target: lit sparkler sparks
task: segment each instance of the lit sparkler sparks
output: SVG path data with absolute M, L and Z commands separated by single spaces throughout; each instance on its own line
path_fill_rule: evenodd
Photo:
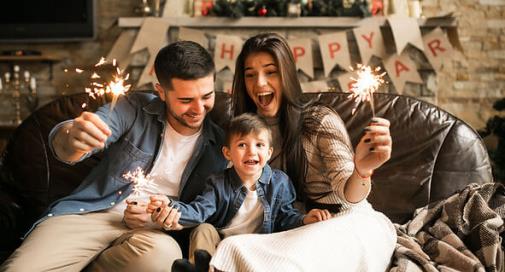
M 120 95 L 124 95 L 130 88 L 132 84 L 126 84 L 126 82 L 129 78 L 129 74 L 123 75 L 123 71 L 116 66 L 117 63 L 115 58 L 112 63 L 115 68 L 115 73 L 112 80 L 108 82 L 104 81 L 100 82 L 102 76 L 95 72 L 94 71 L 90 78 L 92 80 L 91 87 L 85 88 L 85 92 L 91 97 L 95 99 L 104 95 L 108 93 L 112 93 L 112 100 L 110 108 L 109 117 L 114 108 L 118 98 Z M 102 56 L 98 63 L 95 64 L 95 68 L 96 67 L 103 65 L 108 61 Z
M 132 193 L 133 195 L 138 197 L 141 193 L 143 191 L 152 191 L 152 190 L 157 188 L 157 186 L 151 178 L 150 175 L 145 175 L 143 170 L 141 167 L 137 167 L 133 172 L 129 171 L 125 174 L 123 176 L 124 178 L 133 183 L 133 189 Z
M 372 115 L 375 116 L 375 113 L 373 99 L 373 93 L 377 91 L 384 82 L 383 76 L 386 74 L 385 72 L 378 74 L 381 69 L 380 67 L 375 68 L 372 72 L 372 67 L 359 64 L 358 63 L 356 72 L 358 77 L 357 79 L 350 77 L 354 82 L 351 86 L 350 90 L 351 94 L 348 98 L 353 98 L 355 101 L 355 106 L 352 111 L 352 115 L 355 113 L 358 106 L 361 102 L 369 101 L 371 106 L 372 111 Z M 352 72 L 355 70 L 351 68 Z

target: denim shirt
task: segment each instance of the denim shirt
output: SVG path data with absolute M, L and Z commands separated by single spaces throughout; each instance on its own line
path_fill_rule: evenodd
M 247 193 L 247 188 L 243 186 L 240 178 L 232 166 L 220 174 L 210 175 L 203 193 L 190 203 L 186 204 L 179 201 L 172 201 L 172 206 L 178 209 L 182 213 L 178 223 L 186 227 L 191 227 L 206 222 L 212 224 L 218 229 L 223 228 L 231 221 L 243 203 Z M 269 165 L 265 165 L 261 177 L 256 183 L 256 189 L 258 197 L 264 209 L 262 229 L 259 233 L 269 233 L 291 229 L 303 225 L 303 221 L 304 215 L 292 206 L 296 198 L 294 188 L 288 176 L 280 170 L 276 169 L 272 170 Z
M 145 173 L 149 173 L 157 157 L 164 138 L 166 119 L 166 104 L 157 95 L 144 93 L 131 93 L 130 95 L 120 97 L 111 113 L 109 104 L 100 107 L 96 113 L 111 129 L 112 135 L 106 140 L 104 157 L 100 162 L 71 194 L 52 203 L 45 214 L 34 224 L 27 234 L 39 223 L 51 216 L 85 213 L 108 209 L 128 197 L 132 191 L 132 183 L 123 177 L 126 172 L 141 167 Z M 188 162 L 182 174 L 179 197 L 182 202 L 191 202 L 204 188 L 206 178 L 212 173 L 221 171 L 225 168 L 227 163 L 222 154 L 221 149 L 223 142 L 223 131 L 207 117 L 204 121 L 201 135 L 197 141 L 194 153 Z M 57 130 L 71 120 L 59 124 L 50 132 L 49 141 L 52 150 L 52 140 Z M 81 160 L 92 155 L 87 153 Z M 101 150 L 95 150 L 90 153 L 95 153 Z

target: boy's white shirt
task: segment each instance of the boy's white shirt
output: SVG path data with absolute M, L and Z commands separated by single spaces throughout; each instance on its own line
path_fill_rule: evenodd
M 229 223 L 222 229 L 220 231 L 224 238 L 234 235 L 241 234 L 253 233 L 257 233 L 261 230 L 263 223 L 263 215 L 264 209 L 262 204 L 258 198 L 257 191 L 248 189 L 244 201 L 235 215 Z

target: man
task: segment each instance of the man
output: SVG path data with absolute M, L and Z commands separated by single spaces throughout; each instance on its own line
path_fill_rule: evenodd
M 102 106 L 96 113 L 85 112 L 75 119 L 60 123 L 52 131 L 49 138 L 56 158 L 71 164 L 79 162 L 94 152 L 105 149 L 105 157 L 72 194 L 52 204 L 43 218 L 36 222 L 23 243 L 4 264 L 0 270 L 13 271 L 43 271 L 47 270 L 78 271 L 85 269 L 95 271 L 169 271 L 173 260 L 181 258 L 181 249 L 177 241 L 165 232 L 172 227 L 161 222 L 161 226 L 152 223 L 150 214 L 146 212 L 148 197 L 153 194 L 160 193 L 175 197 L 184 202 L 189 202 L 202 191 L 205 178 L 211 173 L 225 169 L 226 162 L 221 153 L 223 131 L 206 116 L 214 104 L 214 78 L 215 68 L 212 58 L 204 48 L 193 42 L 183 41 L 171 44 L 160 50 L 155 61 L 155 71 L 159 82 L 156 86 L 159 97 L 152 94 L 136 93 L 120 98 L 111 113 L 109 105 Z M 125 173 L 134 171 L 139 168 L 150 174 L 155 185 L 143 188 L 132 196 L 133 183 L 125 177 Z

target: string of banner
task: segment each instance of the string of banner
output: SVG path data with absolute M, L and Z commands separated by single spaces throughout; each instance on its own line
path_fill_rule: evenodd
M 380 58 L 383 66 L 398 93 L 403 93 L 406 82 L 423 84 L 423 80 L 417 70 L 416 65 L 405 49 L 410 44 L 423 52 L 433 69 L 438 72 L 452 55 L 454 45 L 458 47 L 457 41 L 450 40 L 442 29 L 438 27 L 426 34 L 422 35 L 416 18 L 393 16 L 388 16 L 387 20 L 392 32 L 396 48 L 396 54 L 386 54 L 386 47 L 380 28 L 380 24 L 374 17 L 363 19 L 357 27 L 351 30 L 355 38 L 358 48 L 362 63 L 367 64 L 373 56 Z M 153 69 L 154 59 L 160 48 L 166 45 L 169 24 L 161 18 L 146 18 L 143 22 L 139 31 L 126 30 L 122 32 L 109 53 L 106 59 L 116 59 L 121 69 L 125 69 L 129 64 L 134 53 L 147 48 L 149 54 L 149 60 L 142 72 L 136 85 L 141 86 L 149 83 L 153 84 L 157 82 Z M 317 36 L 325 77 L 329 77 L 333 69 L 338 65 L 345 72 L 338 74 L 337 79 L 342 90 L 346 91 L 354 75 L 352 70 L 351 55 L 347 38 L 347 31 L 334 32 Z M 217 72 L 227 68 L 234 72 L 235 62 L 244 41 L 242 37 L 231 35 L 225 35 L 215 34 L 214 58 Z M 287 39 L 296 62 L 297 68 L 310 78 L 314 80 L 314 69 L 312 45 L 312 41 L 309 37 L 299 39 Z M 193 40 L 208 49 L 208 39 L 205 32 L 196 29 L 180 27 L 178 40 Z M 302 84 L 303 91 L 327 91 L 328 87 L 326 80 L 316 80 Z

